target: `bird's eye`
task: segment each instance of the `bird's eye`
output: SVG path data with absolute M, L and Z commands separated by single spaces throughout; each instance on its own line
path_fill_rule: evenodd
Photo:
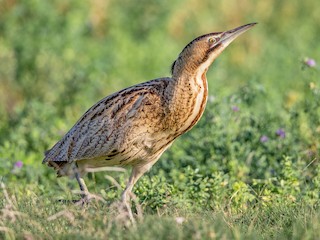
M 208 40 L 209 44 L 214 44 L 216 42 L 216 38 L 209 38 Z

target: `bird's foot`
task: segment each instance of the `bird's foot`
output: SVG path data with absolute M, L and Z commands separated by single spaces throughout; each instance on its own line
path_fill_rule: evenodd
M 93 198 L 90 197 L 90 195 L 83 195 L 82 194 L 81 199 L 77 200 L 73 200 L 73 203 L 76 205 L 85 206 L 89 205 L 89 204 L 92 200 Z
M 72 204 L 76 201 L 78 200 L 72 200 L 62 199 L 58 199 L 57 202 L 63 204 L 71 204 L 72 202 Z
M 116 221 L 123 225 L 127 226 L 134 225 L 136 221 L 133 214 L 130 204 L 122 201 L 116 201 L 112 203 L 110 207 L 111 211 L 112 212 L 116 215 L 115 216 Z
M 132 223 L 134 224 L 135 222 L 135 220 L 132 212 L 131 205 L 128 201 L 123 202 L 123 200 L 120 204 L 121 207 L 123 212 L 127 213 L 127 215 Z
M 56 201 L 63 204 L 73 204 L 83 206 L 88 205 L 92 200 L 92 198 L 88 195 L 84 195 L 79 199 L 68 200 L 66 199 L 60 199 Z

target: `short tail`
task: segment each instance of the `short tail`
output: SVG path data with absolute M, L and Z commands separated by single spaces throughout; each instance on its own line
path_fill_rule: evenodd
M 53 160 L 51 156 L 50 155 L 50 150 L 48 150 L 44 152 L 45 157 L 42 162 L 42 164 L 47 164 L 48 167 L 52 167 L 57 173 L 57 177 L 60 177 L 66 175 L 65 170 L 64 170 L 67 163 L 69 162 L 65 161 L 57 161 Z

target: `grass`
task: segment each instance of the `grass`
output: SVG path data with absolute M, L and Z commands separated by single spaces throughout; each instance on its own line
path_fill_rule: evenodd
M 227 207 L 217 210 L 207 209 L 200 212 L 194 212 L 189 209 L 176 208 L 172 206 L 159 209 L 157 213 L 147 211 L 132 225 L 128 218 L 113 204 L 107 204 L 96 200 L 84 208 L 73 204 L 67 205 L 54 202 L 45 196 L 38 195 L 33 191 L 26 189 L 28 194 L 21 196 L 17 194 L 10 194 L 2 185 L 2 191 L 5 196 L 5 204 L 2 203 L 1 222 L 4 226 L 1 227 L 1 238 L 6 239 L 19 239 L 31 237 L 37 239 L 68 239 L 72 238 L 83 239 L 149 239 L 157 236 L 157 239 L 268 239 L 316 239 L 320 232 L 319 223 L 320 218 L 319 211 L 309 206 L 297 204 L 293 206 L 277 205 L 266 207 L 256 205 L 238 214 L 233 214 Z
M 310 0 L 257 1 L 192 1 L 115 1 L 41 1 L 37 0 L 17 1 L 6 0 L 1 2 L 0 17 L 0 239 L 153 239 L 317 239 L 319 235 L 320 167 L 319 163 L 320 143 L 320 96 L 318 44 L 320 40 L 318 2 Z M 65 134 L 87 108 L 110 93 L 143 81 L 169 75 L 170 66 L 184 46 L 195 37 L 208 32 L 226 30 L 250 22 L 259 22 L 257 26 L 233 43 L 212 66 L 207 75 L 210 95 L 206 110 L 200 122 L 189 132 L 178 139 L 149 172 L 139 180 L 134 189 L 137 198 L 132 208 L 136 215 L 136 224 L 131 224 L 125 212 L 118 207 L 117 202 L 130 172 L 89 173 L 86 179 L 87 185 L 98 200 L 84 207 L 60 203 L 59 199 L 71 200 L 77 197 L 76 182 L 66 178 L 56 179 L 55 173 L 41 164 L 43 153 Z M 315 65 L 307 65 L 306 58 L 314 59 Z

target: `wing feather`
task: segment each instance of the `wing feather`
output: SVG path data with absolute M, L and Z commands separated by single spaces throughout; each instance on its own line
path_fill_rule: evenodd
M 157 79 L 131 87 L 125 89 L 108 96 L 98 102 L 87 111 L 61 140 L 54 145 L 51 149 L 46 152 L 44 162 L 71 162 L 79 160 L 98 158 L 106 156 L 112 156 L 112 152 L 121 152 L 121 144 L 125 136 L 130 129 L 131 125 L 135 124 L 134 118 L 137 117 L 138 111 L 137 110 L 145 99 L 149 100 L 150 96 L 154 94 L 159 94 L 159 90 L 163 91 L 167 85 L 165 80 L 171 80 L 169 78 L 165 79 Z

